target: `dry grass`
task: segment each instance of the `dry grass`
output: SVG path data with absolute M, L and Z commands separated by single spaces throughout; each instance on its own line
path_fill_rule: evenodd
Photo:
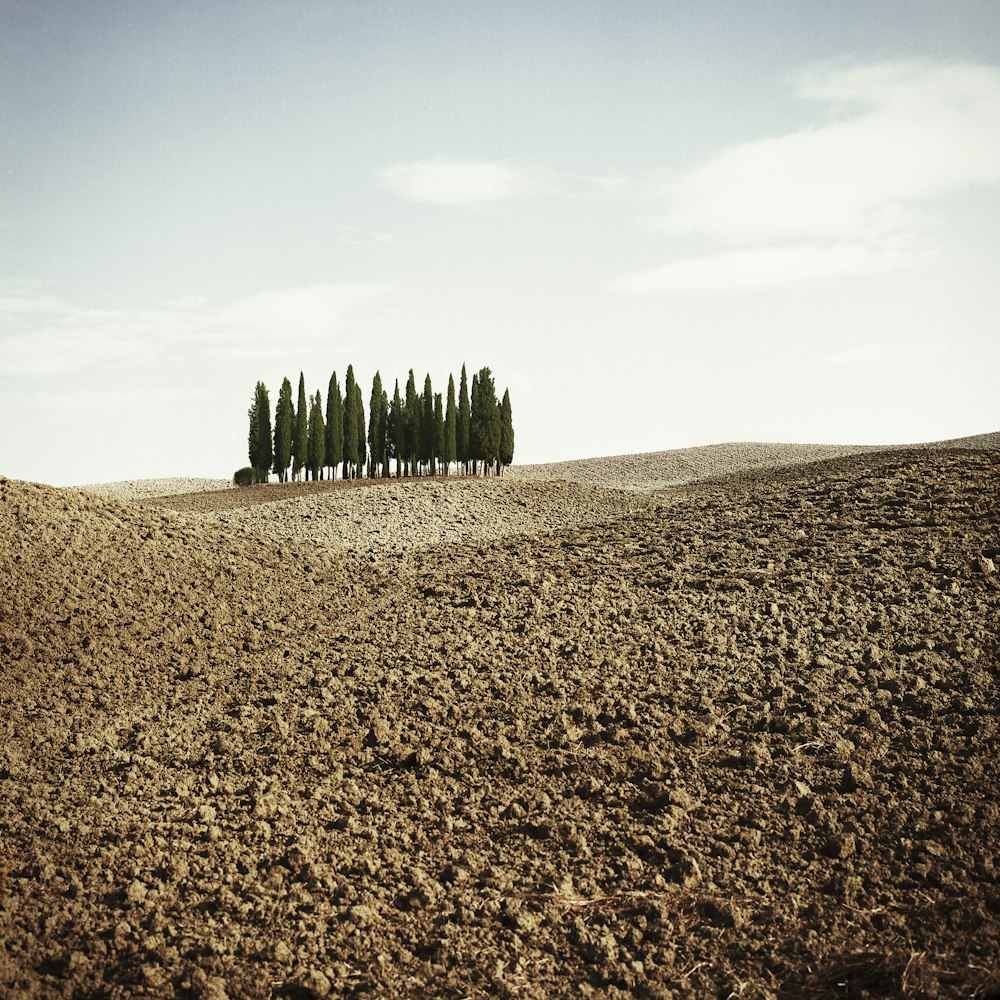
M 882 951 L 870 950 L 849 953 L 838 957 L 809 980 L 784 995 L 798 997 L 804 1000 L 824 1000 L 830 998 L 905 997 L 914 1000 L 941 996 L 940 985 L 942 978 L 952 979 L 948 973 L 932 965 L 924 952 Z M 986 996 L 966 989 L 952 994 L 950 987 L 947 995 L 964 996 Z

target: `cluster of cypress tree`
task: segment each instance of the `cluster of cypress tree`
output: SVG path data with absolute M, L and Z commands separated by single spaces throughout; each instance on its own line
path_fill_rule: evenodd
M 264 477 L 273 470 L 283 483 L 289 478 L 336 479 L 338 467 L 342 478 L 389 477 L 393 461 L 396 476 L 448 475 L 453 464 L 462 474 L 498 474 L 513 461 L 514 437 L 509 389 L 498 403 L 492 370 L 486 366 L 472 376 L 471 390 L 463 364 L 457 398 L 454 377 L 449 375 L 446 399 L 434 391 L 429 373 L 419 393 L 412 368 L 402 397 L 397 378 L 391 401 L 377 371 L 373 379 L 366 423 L 362 391 L 355 378 L 353 366 L 348 366 L 342 392 L 335 371 L 329 381 L 325 410 L 320 392 L 307 396 L 302 372 L 299 379 L 297 401 L 293 403 L 291 384 L 286 376 L 282 382 L 272 424 L 269 394 L 264 382 L 258 382 L 249 412 L 248 453 L 251 467 Z

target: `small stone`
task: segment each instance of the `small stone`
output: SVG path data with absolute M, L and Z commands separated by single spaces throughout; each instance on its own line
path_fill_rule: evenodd
M 834 835 L 829 838 L 824 846 L 824 853 L 828 856 L 836 859 L 849 857 L 856 853 L 856 839 L 854 833 L 847 833 L 848 834 Z
M 374 922 L 376 918 L 375 910 L 370 906 L 363 904 L 359 904 L 350 907 L 347 914 L 347 919 L 356 926 L 365 926 Z
M 292 951 L 286 943 L 279 941 L 273 946 L 273 957 L 276 962 L 287 964 L 293 960 L 294 956 Z
M 207 804 L 203 804 L 197 810 L 197 818 L 203 823 L 210 823 L 215 820 L 217 814 L 215 808 Z
M 878 646 L 871 644 L 866 648 L 864 656 L 865 663 L 870 666 L 878 666 L 882 660 L 882 653 Z
M 225 986 L 225 982 L 221 977 L 215 976 L 207 976 L 204 983 L 201 988 L 200 995 L 201 1000 L 229 1000 L 228 994 Z
M 146 898 L 148 890 L 146 886 L 139 880 L 133 880 L 127 887 L 125 893 L 126 900 L 131 903 L 140 903 Z
M 311 968 L 306 974 L 303 979 L 303 986 L 314 995 L 320 997 L 325 997 L 329 995 L 332 985 L 325 973 L 315 968 Z
M 389 743 L 390 739 L 390 732 L 388 724 L 382 718 L 373 718 L 364 740 L 365 745 L 372 748 L 383 746 Z
M 686 888 L 695 887 L 702 879 L 702 873 L 700 867 L 694 858 L 683 858 L 668 869 L 666 875 L 669 880 Z

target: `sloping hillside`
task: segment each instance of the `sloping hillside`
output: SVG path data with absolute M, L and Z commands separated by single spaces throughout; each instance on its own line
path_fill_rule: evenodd
M 578 996 L 989 996 L 1000 984 L 1000 791 L 997 770 L 998 452 L 937 451 L 858 455 L 822 465 L 655 495 L 644 508 L 498 539 L 353 553 L 300 534 L 282 539 L 168 511 L 0 479 L 0 994 L 14 996 Z
M 635 490 L 655 490 L 762 469 L 770 469 L 816 462 L 851 455 L 888 451 L 960 449 L 989 450 L 1000 448 L 1000 432 L 958 439 L 899 447 L 843 445 L 786 444 L 742 442 L 719 444 L 666 451 L 513 467 L 509 474 L 517 478 L 540 481 L 561 480 Z

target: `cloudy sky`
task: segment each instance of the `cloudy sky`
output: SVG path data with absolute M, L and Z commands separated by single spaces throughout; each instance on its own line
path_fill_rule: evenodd
M 0 474 L 61 484 L 173 475 L 228 476 L 246 460 L 246 413 L 258 378 L 272 390 L 302 371 L 311 392 L 352 363 L 367 394 L 376 368 L 390 385 L 413 368 L 443 390 L 449 373 L 488 365 L 513 398 L 518 461 L 533 462 L 740 440 L 889 443 L 940 439 L 1000 429 L 1000 7 L 995 0 L 558 0 L 384 2 L 380 0 L 163 0 L 0 0 Z

